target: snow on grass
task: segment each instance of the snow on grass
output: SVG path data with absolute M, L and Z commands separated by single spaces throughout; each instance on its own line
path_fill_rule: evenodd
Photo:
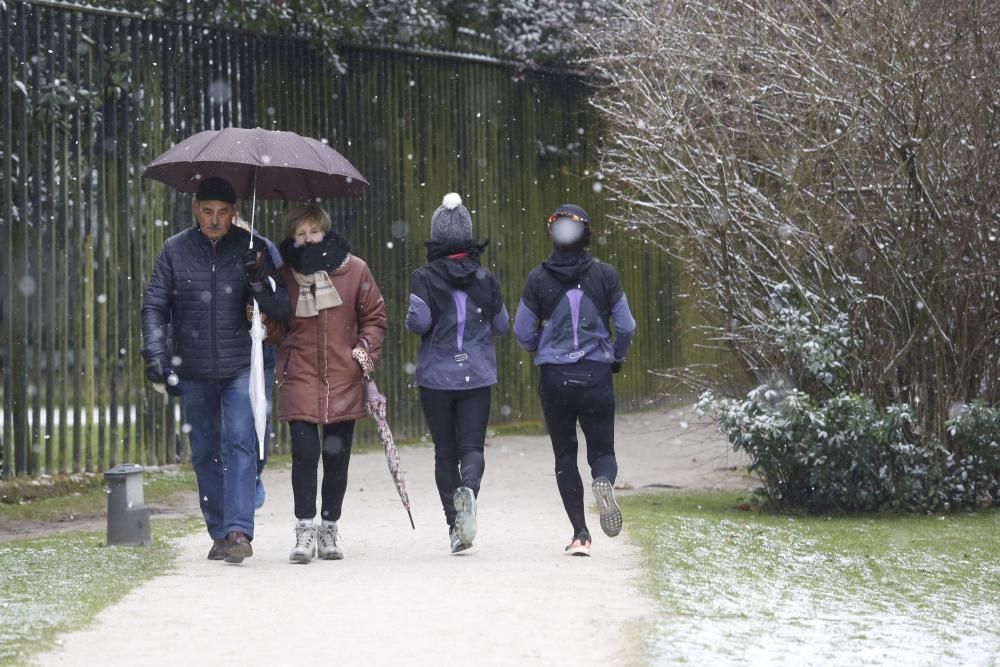
M 1000 513 L 938 517 L 790 517 L 735 511 L 736 494 L 665 494 L 624 499 L 630 534 L 641 542 L 661 610 L 649 645 L 655 664 L 770 665 L 1000 665 Z
M 118 601 L 133 588 L 148 579 L 167 570 L 177 553 L 169 540 L 200 525 L 200 520 L 183 519 L 154 522 L 154 545 L 147 547 L 104 547 L 104 533 L 67 533 L 54 537 L 13 541 L 0 544 L 0 664 L 18 664 L 26 661 L 32 653 L 48 650 L 55 634 L 84 626 L 103 608 Z

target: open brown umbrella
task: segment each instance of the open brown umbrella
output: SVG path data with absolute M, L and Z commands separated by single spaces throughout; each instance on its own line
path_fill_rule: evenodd
M 369 183 L 345 157 L 323 142 L 291 132 L 260 129 L 227 128 L 219 131 L 203 131 L 188 138 L 164 152 L 145 168 L 144 177 L 160 181 L 182 192 L 195 192 L 201 179 L 211 176 L 222 177 L 231 183 L 242 200 L 257 198 L 269 200 L 300 201 L 359 196 Z

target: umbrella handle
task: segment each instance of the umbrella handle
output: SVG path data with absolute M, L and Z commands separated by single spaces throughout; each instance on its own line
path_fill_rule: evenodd
M 254 176 L 252 192 L 252 198 L 250 228 L 251 235 L 250 236 L 249 250 L 254 248 L 253 238 L 254 234 L 254 226 L 256 202 L 256 194 L 257 168 L 254 167 Z

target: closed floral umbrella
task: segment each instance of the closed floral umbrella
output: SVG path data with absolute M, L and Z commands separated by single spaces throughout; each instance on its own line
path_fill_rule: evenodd
M 378 389 L 370 374 L 374 368 L 374 364 L 367 353 L 362 348 L 355 348 L 352 355 L 362 368 L 363 374 L 366 410 L 375 423 L 384 451 L 390 474 L 395 484 L 402 503 L 408 514 L 411 526 L 415 530 L 409 499 L 404 479 L 400 469 L 400 461 L 397 447 L 386 417 L 387 399 Z

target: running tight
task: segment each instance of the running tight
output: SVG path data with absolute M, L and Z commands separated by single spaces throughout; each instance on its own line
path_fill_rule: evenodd
M 456 514 L 453 498 L 456 489 L 462 486 L 468 487 L 478 497 L 485 466 L 484 447 L 486 430 L 490 412 L 491 387 L 463 390 L 439 390 L 420 387 L 420 397 L 424 415 L 435 446 L 435 479 L 447 523 L 453 527 Z
M 613 484 L 618 470 L 614 449 L 614 427 L 615 405 L 610 364 L 582 361 L 571 365 L 545 365 L 541 367 L 541 379 L 539 390 L 545 421 L 553 447 L 557 485 L 575 536 L 587 530 L 584 509 L 584 487 L 577 464 L 578 452 L 577 421 L 585 436 L 588 462 L 592 478 L 605 477 Z

